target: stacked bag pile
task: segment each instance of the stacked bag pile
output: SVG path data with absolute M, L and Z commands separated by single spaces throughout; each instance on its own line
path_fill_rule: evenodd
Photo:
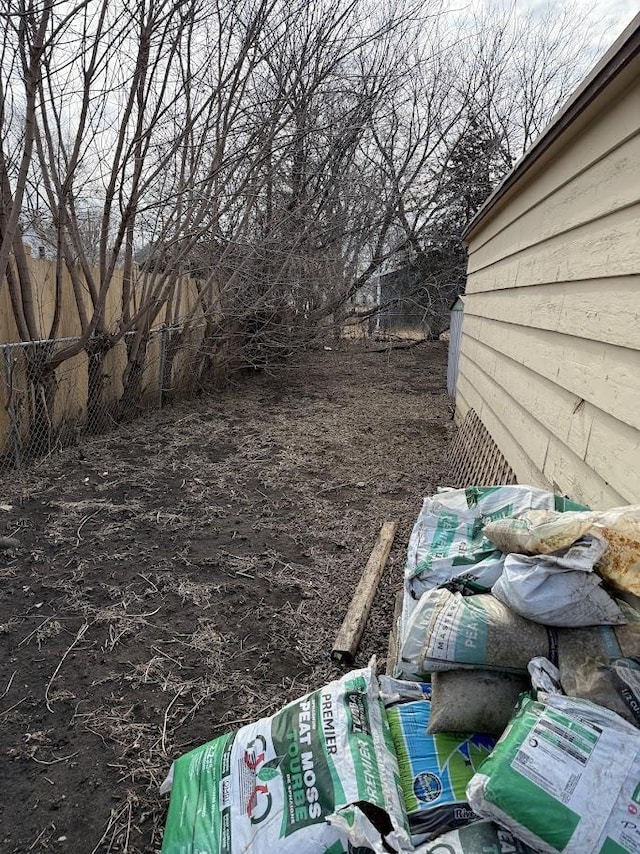
M 411 536 L 406 570 L 397 677 L 428 682 L 431 690 L 421 754 L 412 736 L 416 703 L 404 705 L 407 722 L 399 727 L 392 724 L 413 843 L 425 842 L 424 852 L 511 851 L 564 852 L 568 854 L 640 854 L 640 615 L 630 603 L 640 592 L 640 506 L 600 512 L 592 511 L 547 492 L 522 485 L 445 491 L 426 499 Z M 477 746 L 453 789 L 448 789 L 449 771 L 442 763 L 443 748 L 425 762 L 424 751 L 455 736 Z M 447 822 L 441 822 L 445 799 L 450 809 Z M 454 830 L 455 840 L 434 833 Z M 506 832 L 516 840 L 499 841 Z
M 575 854 L 640 854 L 640 613 L 633 607 L 640 592 L 640 506 L 597 512 L 526 485 L 443 491 L 425 501 L 411 537 L 405 575 L 398 661 L 394 676 L 376 677 L 374 662 L 289 704 L 276 714 L 214 740 L 176 760 L 162 789 L 172 793 L 162 848 L 163 854 L 288 854 L 356 854 L 413 851 L 423 854 L 526 854 L 532 852 Z

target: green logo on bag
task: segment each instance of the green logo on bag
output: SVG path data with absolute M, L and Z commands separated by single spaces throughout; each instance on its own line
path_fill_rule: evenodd
M 367 696 L 359 691 L 345 692 L 345 700 L 350 716 L 351 730 L 354 734 L 361 735 L 371 735 L 371 727 L 369 719 Z
M 276 778 L 279 773 L 279 766 L 282 760 L 282 757 L 277 757 L 263 764 L 258 772 L 257 777 L 261 782 L 268 782 Z

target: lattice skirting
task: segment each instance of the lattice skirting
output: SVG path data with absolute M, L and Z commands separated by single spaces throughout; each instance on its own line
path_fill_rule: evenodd
M 475 411 L 471 409 L 467 413 L 450 447 L 448 455 L 450 468 L 447 486 L 462 488 L 473 485 L 490 485 L 513 484 L 517 482 L 514 472 Z

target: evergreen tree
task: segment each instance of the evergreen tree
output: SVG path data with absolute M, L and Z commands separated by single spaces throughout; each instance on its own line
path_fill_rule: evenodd
M 456 297 L 464 290 L 467 259 L 462 237 L 466 227 L 510 167 L 510 160 L 500 141 L 492 134 L 488 124 L 480 118 L 474 116 L 469 118 L 465 131 L 453 149 L 443 171 L 438 194 L 434 201 L 434 210 L 430 225 L 419 245 L 414 245 L 414 260 L 412 265 L 418 269 L 420 284 L 415 299 L 429 319 L 432 333 L 437 334 L 447 326 L 449 307 Z

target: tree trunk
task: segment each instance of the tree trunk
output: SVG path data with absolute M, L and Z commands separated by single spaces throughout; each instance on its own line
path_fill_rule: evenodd
M 123 391 L 117 409 L 117 422 L 132 420 L 140 414 L 143 408 L 141 402 L 142 379 L 145 365 L 148 341 L 148 333 L 140 331 L 125 338 L 127 351 L 127 364 L 123 376 Z
M 95 337 L 90 339 L 85 348 L 88 358 L 87 370 L 88 374 L 87 419 L 87 433 L 98 434 L 108 431 L 114 420 L 110 417 L 109 408 L 104 398 L 104 389 L 106 376 L 104 367 L 106 357 L 110 349 L 109 343 L 103 338 Z
M 197 360 L 193 373 L 197 378 L 199 390 L 212 390 L 223 386 L 230 372 L 229 367 L 239 363 L 241 349 L 238 346 L 238 333 L 235 320 L 228 317 L 224 325 L 218 320 L 207 317 L 203 338 L 199 350 Z
M 42 343 L 34 343 L 26 349 L 27 377 L 29 385 L 31 414 L 29 433 L 23 453 L 23 458 L 30 459 L 50 453 L 55 444 L 57 436 L 53 419 L 55 398 L 57 387 L 57 379 L 50 363 L 54 342 L 47 341 Z
M 163 331 L 164 341 L 164 354 L 162 362 L 161 379 L 161 406 L 169 405 L 180 395 L 192 390 L 185 384 L 179 388 L 174 388 L 174 382 L 173 369 L 176 356 L 183 346 L 189 327 L 168 327 Z M 196 356 L 194 360 L 193 368 L 190 372 L 191 376 L 196 376 L 195 368 Z

